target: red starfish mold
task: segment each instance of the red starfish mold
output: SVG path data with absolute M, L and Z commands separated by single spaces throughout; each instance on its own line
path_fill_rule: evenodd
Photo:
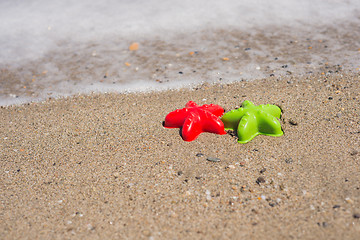
M 219 117 L 224 114 L 224 109 L 217 105 L 212 104 L 208 105 L 198 106 L 194 101 L 189 101 L 183 109 L 178 109 L 174 111 L 169 113 L 165 118 L 164 127 L 169 128 L 181 128 L 181 135 L 184 141 L 192 141 L 196 139 L 200 133 L 205 132 L 215 133 L 222 135 L 226 134 L 223 123 Z

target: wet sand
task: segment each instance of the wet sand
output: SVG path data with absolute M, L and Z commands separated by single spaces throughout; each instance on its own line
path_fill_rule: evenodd
M 360 50 L 358 24 L 346 22 L 335 26 L 329 25 L 297 28 L 280 26 L 269 26 L 245 31 L 237 28 L 202 28 L 194 32 L 179 33 L 175 35 L 163 36 L 146 36 L 138 38 L 109 38 L 99 42 L 88 42 L 84 43 L 64 42 L 39 59 L 30 61 L 24 61 L 14 64 L 0 65 L 0 105 L 7 105 L 23 103 L 53 97 L 73 95 L 79 93 L 87 94 L 91 92 L 115 92 L 153 90 L 183 87 L 204 82 L 214 83 L 235 82 L 242 80 L 256 80 L 261 78 L 272 77 L 297 76 L 305 74 L 323 74 L 338 73 L 347 70 L 359 72 Z M 134 42 L 139 42 L 139 50 L 131 51 L 128 47 Z
M 0 216 L 0 239 L 233 239 L 357 239 L 360 232 L 360 106 L 360 77 L 358 73 L 340 72 L 321 74 L 308 74 L 297 78 L 289 76 L 279 78 L 275 77 L 249 82 L 244 81 L 230 84 L 203 84 L 196 88 L 137 94 L 97 94 L 45 101 L 17 106 L 1 107 L 0 112 L 1 201 Z M 162 123 L 167 113 L 185 105 L 190 99 L 200 104 L 218 104 L 228 111 L 240 106 L 245 99 L 257 104 L 276 104 L 284 111 L 280 120 L 285 135 L 280 137 L 258 136 L 246 144 L 239 144 L 234 136 L 203 133 L 194 142 L 186 142 L 181 139 L 178 129 L 164 129 Z M 207 161 L 208 156 L 220 158 L 220 162 Z

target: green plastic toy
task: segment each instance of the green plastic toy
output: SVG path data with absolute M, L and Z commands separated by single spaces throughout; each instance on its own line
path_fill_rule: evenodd
M 253 139 L 256 135 L 282 136 L 283 134 L 280 123 L 278 119 L 281 115 L 281 109 L 277 106 L 268 104 L 256 106 L 251 102 L 247 100 L 242 103 L 242 107 L 238 109 L 228 112 L 223 115 L 221 119 L 224 124 L 225 130 L 237 130 L 238 142 L 242 143 L 246 143 Z

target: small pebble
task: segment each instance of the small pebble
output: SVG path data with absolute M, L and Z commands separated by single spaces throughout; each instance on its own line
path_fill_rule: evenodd
M 297 121 L 293 119 L 289 119 L 289 123 L 294 126 L 298 125 Z
M 340 205 L 334 205 L 333 208 L 334 209 L 340 208 Z
M 256 181 L 256 183 L 260 185 L 260 183 L 265 183 L 265 179 L 262 177 L 258 177 Z
M 139 46 L 139 44 L 135 42 L 133 43 L 129 46 L 129 50 L 131 51 L 135 51 L 138 50 Z
M 208 190 L 206 190 L 206 192 L 205 190 L 206 198 L 209 202 L 211 199 L 211 192 Z
M 358 151 L 356 150 L 354 150 L 349 153 L 351 154 L 349 155 L 354 156 L 358 154 Z
M 291 158 L 287 158 L 289 159 L 285 159 L 285 162 L 289 164 L 292 163 L 293 163 L 293 159 Z
M 197 153 L 196 156 L 196 157 L 200 157 L 205 155 L 201 153 Z
M 353 218 L 358 219 L 360 219 L 360 214 L 359 213 L 355 213 L 354 215 L 353 213 Z
M 219 158 L 211 157 L 207 157 L 206 161 L 207 160 L 213 162 L 220 162 L 220 159 Z
M 265 172 L 266 170 L 266 168 L 264 168 L 260 170 L 260 172 L 261 174 Z
M 148 230 L 144 230 L 143 233 L 143 235 L 149 237 L 151 234 L 152 233 Z
M 95 226 L 94 228 L 91 224 L 87 224 L 87 229 L 90 230 L 95 230 Z
M 230 165 L 225 168 L 227 169 L 235 169 L 235 166 L 234 165 Z

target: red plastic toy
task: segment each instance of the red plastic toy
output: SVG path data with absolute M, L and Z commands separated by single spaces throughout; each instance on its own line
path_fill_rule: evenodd
M 196 139 L 200 133 L 205 132 L 215 133 L 222 135 L 226 134 L 223 123 L 219 117 L 223 115 L 224 111 L 222 107 L 212 104 L 208 105 L 198 106 L 194 101 L 189 101 L 183 109 L 178 109 L 168 114 L 165 119 L 164 127 L 169 128 L 181 128 L 181 135 L 184 141 L 192 141 Z

